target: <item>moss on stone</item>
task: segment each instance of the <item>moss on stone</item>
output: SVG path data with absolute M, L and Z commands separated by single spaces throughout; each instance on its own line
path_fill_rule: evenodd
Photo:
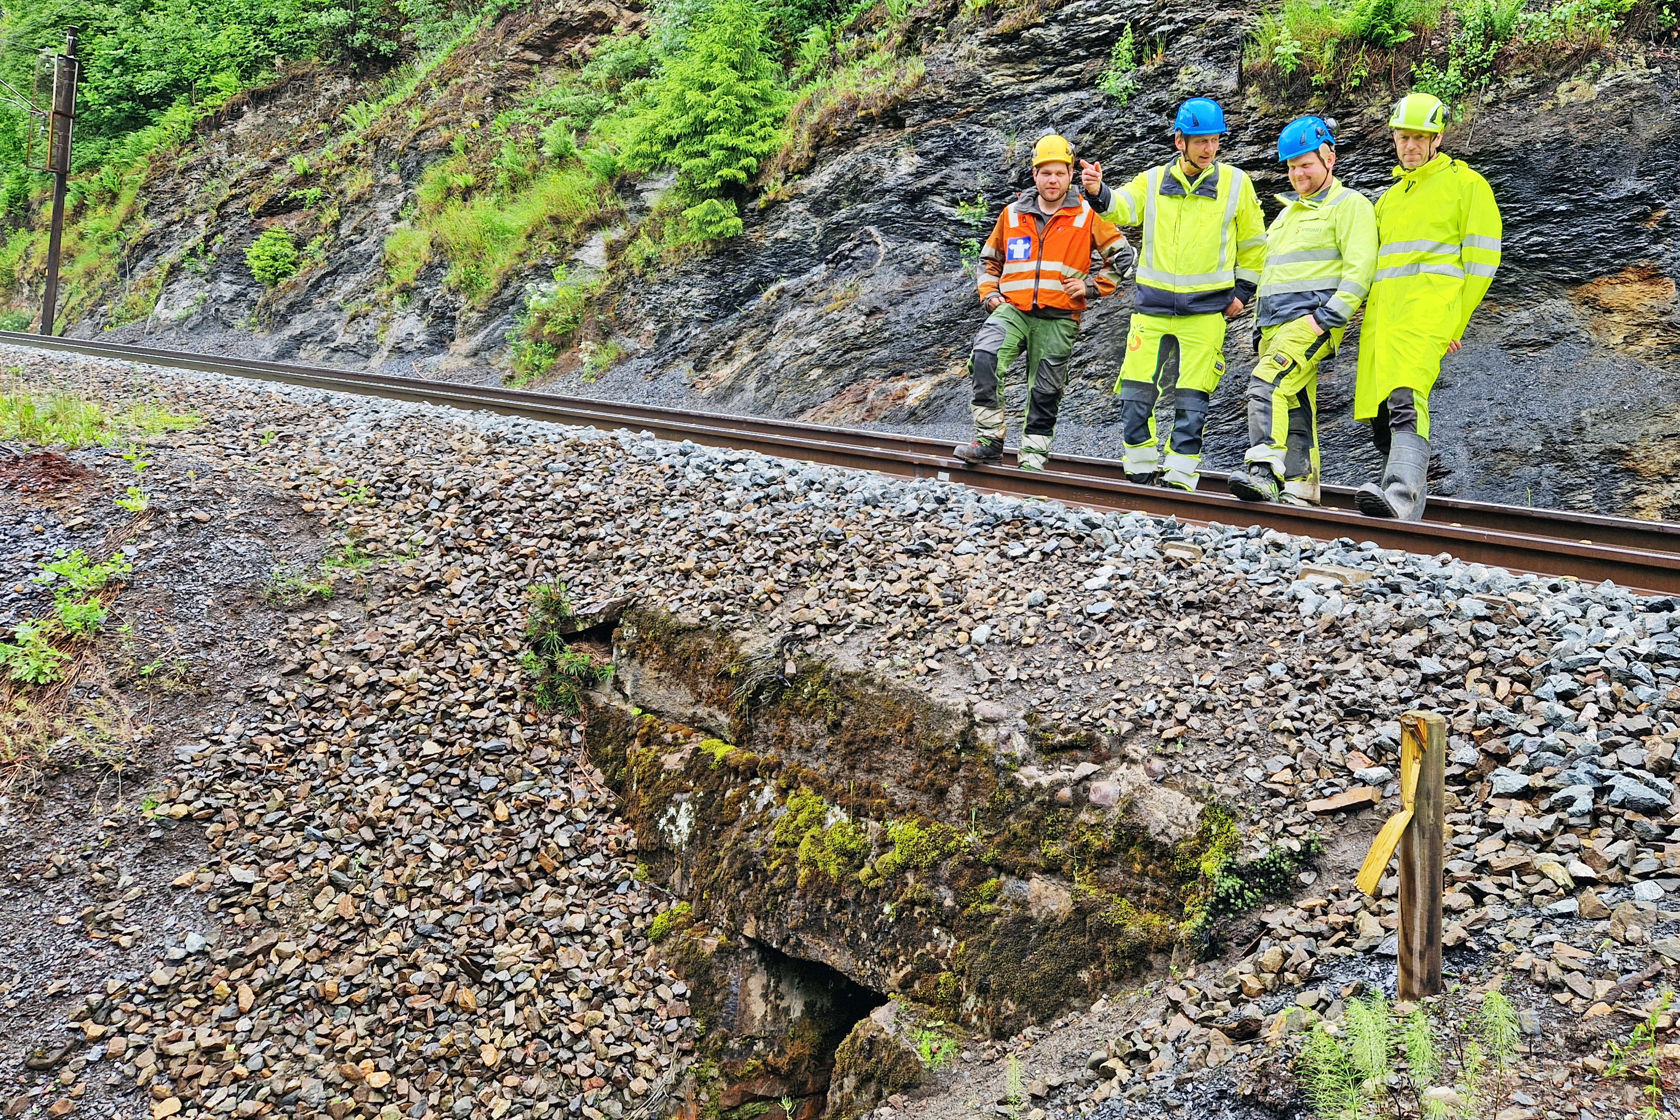
M 786 686 L 755 692 L 750 721 L 731 724 L 728 741 L 652 716 L 634 719 L 610 706 L 590 712 L 588 750 L 625 798 L 625 818 L 636 830 L 640 858 L 686 896 L 695 916 L 724 929 L 752 929 L 754 938 L 805 956 L 816 951 L 856 963 L 855 979 L 881 991 L 911 994 L 949 1017 L 995 1033 L 1016 1030 L 1102 988 L 1172 944 L 1185 897 L 1215 834 L 1199 834 L 1174 849 L 1115 814 L 1055 806 L 1050 788 L 1020 785 L 1001 772 L 967 715 L 866 675 L 804 661 Z M 628 616 L 618 660 L 632 667 L 625 679 L 649 680 L 727 712 L 731 670 L 743 662 L 733 640 L 639 612 Z M 1025 883 L 1040 876 L 1073 895 L 1071 910 L 1048 910 L 1026 902 Z M 689 936 L 661 943 L 697 992 L 702 984 L 689 975 Z
M 692 920 L 692 905 L 685 901 L 680 901 L 669 909 L 661 912 L 655 916 L 650 924 L 648 932 L 649 940 L 656 944 L 665 940 L 674 932 L 686 927 Z
M 725 759 L 737 751 L 737 747 L 716 738 L 706 738 L 701 741 L 698 748 L 712 759 L 712 765 L 714 769 L 721 765 Z
M 886 829 L 891 848 L 875 861 L 876 872 L 883 880 L 908 869 L 928 870 L 944 860 L 960 846 L 960 835 L 951 827 L 936 821 L 912 819 L 887 821 Z
M 801 841 L 797 855 L 801 888 L 808 884 L 810 875 L 819 873 L 836 882 L 855 874 L 871 853 L 872 845 L 868 833 L 849 818 L 842 818 L 820 831 L 808 831 Z

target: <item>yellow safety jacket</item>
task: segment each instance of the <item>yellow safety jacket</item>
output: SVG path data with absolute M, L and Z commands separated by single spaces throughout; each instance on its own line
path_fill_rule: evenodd
M 1251 180 L 1241 169 L 1218 161 L 1192 181 L 1185 177 L 1180 158 L 1170 164 L 1148 169 L 1117 190 L 1101 187 L 1096 204 L 1104 219 L 1118 226 L 1141 226 L 1142 238 L 1136 274 L 1135 311 L 1147 315 L 1181 316 L 1222 312 L 1234 296 L 1250 303 L 1258 282 L 1266 245 L 1265 222 Z
M 1374 417 L 1380 404 L 1396 389 L 1407 388 L 1426 394 L 1432 389 L 1449 343 L 1461 339 L 1469 319 L 1486 294 L 1502 257 L 1502 220 L 1490 186 L 1478 172 L 1444 154 L 1437 154 L 1431 161 L 1409 172 L 1397 167 L 1393 173 L 1399 180 L 1375 204 L 1379 245 L 1376 271 L 1367 305 L 1360 347 L 1354 413 L 1360 421 Z
M 1275 327 L 1311 314 L 1326 331 L 1345 326 L 1369 291 L 1377 259 L 1377 226 L 1371 201 L 1332 177 L 1327 186 L 1315 195 L 1303 198 L 1294 193 L 1276 195 L 1283 208 L 1267 230 L 1266 256 L 1258 288 L 1258 315 L 1261 328 Z

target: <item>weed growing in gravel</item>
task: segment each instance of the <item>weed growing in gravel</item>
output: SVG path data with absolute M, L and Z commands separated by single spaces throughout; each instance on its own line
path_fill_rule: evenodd
M 115 504 L 126 511 L 136 514 L 143 513 L 149 506 L 149 497 L 142 484 L 143 473 L 150 465 L 143 448 L 136 444 L 123 453 L 123 457 L 129 464 L 135 476 L 135 483 L 127 487 L 125 495 L 114 499 Z
M 341 481 L 338 487 L 338 493 L 351 504 L 356 505 L 372 504 L 374 500 L 370 486 L 352 477 L 347 477 Z
M 944 1021 L 935 1020 L 916 1027 L 910 1034 L 922 1066 L 930 1072 L 938 1072 L 947 1066 L 957 1055 L 960 1048 L 956 1040 L 944 1031 Z
M 1296 1064 L 1297 1082 L 1314 1111 L 1322 1120 L 1356 1120 L 1388 1111 L 1397 1117 L 1458 1118 L 1468 1120 L 1490 1114 L 1503 1098 L 1503 1075 L 1516 1051 L 1518 1028 L 1516 1011 L 1497 986 L 1484 993 L 1481 1007 L 1470 1016 L 1438 1019 L 1427 1006 L 1417 1006 L 1401 1019 L 1381 994 L 1349 1002 L 1342 1022 L 1334 1027 L 1319 1023 L 1307 1038 Z
M 268 602 L 289 607 L 301 605 L 313 598 L 325 601 L 332 599 L 335 593 L 334 581 L 339 575 L 347 573 L 359 577 L 361 573 L 375 564 L 376 558 L 359 549 L 354 540 L 346 540 L 341 546 L 326 553 L 313 569 L 290 573 L 281 567 L 275 567 L 264 588 L 263 597 Z
M 556 583 L 536 588 L 532 593 L 532 606 L 525 629 L 526 648 L 519 659 L 530 681 L 533 700 L 540 711 L 558 710 L 572 716 L 581 710 L 582 692 L 595 683 L 610 680 L 613 670 L 611 665 L 599 665 L 585 652 L 571 648 L 564 635 L 574 617 L 565 583 Z
M 1026 1099 L 1025 1085 L 1022 1065 L 1018 1056 L 1011 1052 L 1006 1059 L 1006 1082 L 1004 1096 L 1004 1108 L 1011 1117 L 1018 1115 Z
M 91 562 L 83 550 L 77 549 L 61 555 L 59 559 L 43 565 L 43 575 L 36 577 L 36 583 L 51 583 L 61 580 L 70 588 L 79 592 L 98 591 L 132 573 L 133 564 L 120 553 L 103 562 L 97 563 Z
M 311 578 L 307 573 L 289 573 L 278 567 L 273 570 L 264 588 L 263 596 L 266 601 L 283 606 L 299 606 L 314 597 L 325 601 L 333 598 L 334 590 L 331 579 Z
M 1665 1114 L 1663 1107 L 1665 1088 L 1659 1061 L 1658 1032 L 1674 1000 L 1674 992 L 1665 989 L 1649 1011 L 1646 1020 L 1636 1025 L 1627 1043 L 1610 1042 L 1610 1059 L 1604 1075 L 1611 1078 L 1637 1077 L 1645 1082 L 1641 1090 L 1648 1102 L 1639 1109 L 1640 1115 L 1656 1120 Z
M 108 612 L 97 597 L 62 593 L 55 597 L 54 610 L 56 617 L 70 636 L 80 639 L 87 639 L 96 635 L 103 625 Z
M 11 680 L 27 684 L 40 685 L 56 682 L 62 678 L 64 664 L 70 660 L 69 656 L 53 645 L 51 639 L 63 629 L 57 619 L 32 619 L 19 624 L 14 630 L 14 643 L 0 642 L 0 666 L 5 667 Z
M 40 395 L 25 391 L 0 393 L 0 439 L 19 440 L 45 447 L 58 446 L 73 449 L 93 445 L 111 445 L 133 435 L 155 435 L 167 431 L 189 429 L 200 423 L 202 418 L 192 414 L 174 414 L 154 404 L 138 404 L 120 413 L 111 413 L 97 403 L 66 393 Z M 22 375 L 15 367 L 8 373 Z

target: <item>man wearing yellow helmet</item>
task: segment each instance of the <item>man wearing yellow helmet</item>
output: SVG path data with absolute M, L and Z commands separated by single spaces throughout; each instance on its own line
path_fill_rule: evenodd
M 979 299 L 990 314 L 977 336 L 970 363 L 973 385 L 972 413 L 977 435 L 972 443 L 955 448 L 955 455 L 972 464 L 999 462 L 1006 429 L 1001 379 L 1023 348 L 1027 358 L 1027 411 L 1017 463 L 1024 470 L 1042 470 L 1047 463 L 1080 316 L 1089 301 L 1115 291 L 1134 255 L 1119 229 L 1100 218 L 1072 184 L 1073 152 L 1065 138 L 1051 133 L 1036 143 L 1033 161 L 1034 186 L 1003 209 L 977 263 L 975 277 Z
M 1375 442 L 1387 458 L 1381 482 L 1360 487 L 1355 496 L 1360 510 L 1370 516 L 1418 520 L 1426 504 L 1430 422 L 1428 399 L 1445 354 L 1457 352 L 1469 320 L 1488 290 L 1501 259 L 1502 220 L 1489 183 L 1467 165 L 1439 151 L 1446 115 L 1444 104 L 1430 94 L 1412 93 L 1397 102 L 1389 119 L 1399 163 L 1393 173 L 1398 180 L 1377 202 L 1378 257 L 1360 344 L 1354 418 L 1371 423 Z

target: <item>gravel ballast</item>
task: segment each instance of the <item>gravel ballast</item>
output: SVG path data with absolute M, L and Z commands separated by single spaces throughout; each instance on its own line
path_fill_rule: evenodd
M 150 814 L 200 841 L 201 862 L 163 888 L 204 908 L 206 920 L 139 967 L 86 994 L 71 1053 L 118 1070 L 148 1096 L 153 1115 L 582 1116 L 663 1116 L 696 1038 L 683 983 L 649 946 L 648 923 L 669 901 L 637 879 L 634 842 L 581 753 L 582 730 L 529 706 L 518 662 L 530 588 L 560 579 L 579 602 L 631 595 L 725 630 L 755 631 L 1020 725 L 1023 774 L 1074 788 L 1085 778 L 1032 748 L 1034 723 L 1104 735 L 1168 784 L 1186 784 L 1234 810 L 1247 859 L 1317 837 L 1325 853 L 1226 955 L 1124 1004 L 975 1048 L 906 1113 L 940 1117 L 1004 1081 L 1003 1054 L 1025 1052 L 1045 1115 L 1263 1115 L 1267 1055 L 1360 991 L 1393 983 L 1393 878 L 1373 902 L 1353 889 L 1351 870 L 1398 799 L 1399 714 L 1418 706 L 1450 720 L 1447 947 L 1469 990 L 1498 977 L 1534 1012 L 1540 1058 L 1503 1088 L 1503 1120 L 1575 1115 L 1622 1092 L 1589 1064 L 1604 1038 L 1627 1032 L 1680 952 L 1680 807 L 1671 778 L 1680 731 L 1680 604 L 1626 591 L 1267 531 L 1089 511 L 647 438 L 163 370 L 11 352 L 28 380 L 115 401 L 135 392 L 205 416 L 203 427 L 152 439 L 153 460 L 190 455 L 285 492 L 319 522 L 326 554 L 283 558 L 268 591 L 293 602 L 237 696 L 209 704 L 199 733 L 168 742 Z M 159 488 L 145 533 L 215 533 L 238 527 L 240 509 Z M 56 1073 L 3 1058 L 4 1096 L 33 1108 L 92 1111 Z M 45 975 L 3 996 L 26 1001 Z M 300 589 L 327 579 L 330 601 Z

